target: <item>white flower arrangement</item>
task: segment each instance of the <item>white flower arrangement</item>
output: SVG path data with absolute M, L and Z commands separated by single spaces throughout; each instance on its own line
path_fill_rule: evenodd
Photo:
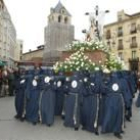
M 69 48 L 69 50 L 71 50 L 75 51 L 80 50 L 80 49 L 84 51 L 85 50 L 101 50 L 105 52 L 108 52 L 108 48 L 104 42 L 103 41 L 95 40 L 94 41 L 92 40 L 90 41 L 75 41 L 71 44 L 69 44 L 67 48 Z
M 105 64 L 108 69 L 112 71 L 121 70 L 123 69 L 122 61 L 120 60 L 118 61 L 117 57 L 114 55 L 116 54 L 110 53 L 109 54 Z
M 87 57 L 89 56 L 87 56 L 83 53 L 84 52 L 80 50 L 74 53 L 68 58 L 63 62 L 58 62 L 55 64 L 53 68 L 54 68 L 56 72 L 60 70 L 66 72 L 70 72 L 83 70 L 86 69 L 84 70 L 94 71 L 96 66 L 97 66 L 96 64 L 91 61 L 92 60 Z
M 104 70 L 102 69 L 107 68 L 112 71 L 117 70 L 121 70 L 122 68 L 122 63 L 118 58 L 117 60 L 115 55 L 108 52 L 108 48 L 104 42 L 97 40 L 95 41 L 91 40 L 90 42 L 84 41 L 74 41 L 71 45 L 70 43 L 67 47 L 71 52 L 71 50 L 76 52 L 72 54 L 68 57 L 70 58 L 66 58 L 64 62 L 57 62 L 53 67 L 56 72 L 58 71 L 71 72 L 83 70 L 94 71 Z M 100 60 L 98 65 L 93 62 L 92 61 L 89 57 L 84 54 L 85 51 L 93 51 L 95 50 L 101 50 L 105 52 L 108 56 L 105 61 L 105 64 L 102 64 L 102 63 Z
M 100 70 L 99 67 L 95 67 L 95 71 L 99 71 Z

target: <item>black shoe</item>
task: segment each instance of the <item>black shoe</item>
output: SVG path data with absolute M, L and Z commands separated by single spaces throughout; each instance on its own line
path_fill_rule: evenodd
M 21 118 L 17 115 L 13 116 L 17 119 Z
M 130 118 L 126 118 L 127 121 L 130 122 L 131 122 L 131 119 Z
M 78 131 L 79 128 L 77 127 L 73 128 L 76 130 L 74 131 Z
M 114 136 L 118 138 L 118 139 L 122 139 L 122 135 L 121 137 L 120 133 L 114 133 Z
M 65 119 L 65 115 L 63 115 L 61 117 L 63 121 Z
M 33 125 L 36 125 L 38 123 L 34 122 L 33 121 Z
M 85 127 L 83 125 L 82 130 L 85 130 Z
M 96 130 L 95 135 L 97 135 L 98 137 L 99 133 L 98 130 L 97 132 Z
M 22 118 L 21 116 L 20 121 L 23 122 L 25 118 L 23 116 Z
M 48 124 L 49 127 L 52 125 Z
M 121 133 L 124 134 L 126 132 L 122 130 Z

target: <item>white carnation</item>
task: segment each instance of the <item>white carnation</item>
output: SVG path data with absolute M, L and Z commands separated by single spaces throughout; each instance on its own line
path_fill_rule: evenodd
M 84 62 L 82 62 L 81 65 L 82 68 L 84 66 Z
M 99 71 L 99 67 L 95 67 L 95 71 Z
M 65 69 L 69 68 L 67 67 L 69 66 L 64 66 Z
M 76 70 L 79 71 L 79 67 L 77 67 Z

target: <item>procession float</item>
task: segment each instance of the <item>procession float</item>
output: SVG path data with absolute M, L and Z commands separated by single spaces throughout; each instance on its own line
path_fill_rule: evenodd
M 56 62 L 56 63 L 53 67 L 56 73 L 60 71 L 62 71 L 65 73 L 72 73 L 76 71 L 86 70 L 90 72 L 93 72 L 98 70 L 109 69 L 110 71 L 121 70 L 123 69 L 123 62 L 116 56 L 112 53 L 110 52 L 109 48 L 105 42 L 102 36 L 102 28 L 98 28 L 102 26 L 98 24 L 94 17 L 90 18 L 90 26 L 86 34 L 85 40 L 81 41 L 75 41 L 70 44 L 66 46 L 66 51 L 64 51 L 62 52 L 62 56 L 59 62 Z

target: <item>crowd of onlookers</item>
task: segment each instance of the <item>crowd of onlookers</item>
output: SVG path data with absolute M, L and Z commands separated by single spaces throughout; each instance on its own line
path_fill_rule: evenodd
M 18 70 L 16 69 L 9 68 L 5 67 L 1 67 L 3 68 L 0 68 L 0 97 L 11 96 L 15 95 L 14 94 L 15 86 L 15 82 L 16 78 L 18 75 Z

